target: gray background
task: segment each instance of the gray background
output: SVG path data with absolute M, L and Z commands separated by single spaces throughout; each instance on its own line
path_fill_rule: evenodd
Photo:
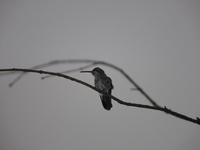
M 49 0 L 43 1 L 2 1 L 0 3 L 0 68 L 11 68 L 16 67 L 27 68 L 56 59 L 87 59 L 102 60 L 117 65 L 125 71 L 159 104 L 194 118 L 200 115 L 200 58 L 200 1 L 196 0 L 140 1 L 113 0 L 89 1 L 58 1 Z M 28 74 L 13 87 L 9 89 L 8 85 L 17 75 L 0 76 L 0 150 L 51 150 L 78 149 L 119 150 L 123 149 L 152 150 L 198 150 L 200 146 L 200 127 L 195 124 L 179 119 L 161 112 L 120 105 L 114 101 L 111 111 L 104 110 L 97 93 L 83 86 L 71 81 L 55 77 L 44 80 L 39 79 L 44 75 L 34 74 Z M 105 66 L 99 66 L 112 78 L 114 87 L 113 94 L 124 101 L 145 104 L 150 104 L 139 92 L 129 90 L 134 87 L 119 73 Z M 60 71 L 71 69 L 84 64 L 67 64 L 47 68 L 43 70 Z M 92 75 L 75 72 L 70 75 L 92 84 L 94 79 Z

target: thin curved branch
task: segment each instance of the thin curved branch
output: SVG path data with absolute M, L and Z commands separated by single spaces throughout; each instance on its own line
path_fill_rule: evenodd
M 81 70 L 86 69 L 92 66 L 94 66 L 93 62 L 92 64 L 86 65 L 85 66 L 74 69 L 69 70 L 61 72 L 58 73 L 65 74 L 75 72 Z M 40 79 L 45 79 L 50 77 L 54 77 L 52 75 L 48 75 L 43 77 Z
M 110 97 L 114 100 L 123 105 L 136 107 L 140 108 L 144 108 L 149 109 L 161 111 L 179 118 L 195 123 L 199 125 L 200 125 L 200 119 L 198 117 L 195 119 L 189 117 L 176 112 L 169 109 L 165 106 L 166 107 L 158 107 L 146 105 L 133 103 L 127 102 L 125 102 L 117 98 L 112 95 L 105 93 L 99 90 L 93 86 L 87 83 L 72 77 L 59 73 L 45 71 L 39 70 L 24 69 L 18 68 L 14 68 L 10 69 L 0 69 L 1 72 L 8 71 L 14 71 L 27 72 L 31 72 L 35 73 L 44 74 L 52 75 L 60 77 L 74 81 L 90 88 L 98 92 L 106 95 Z
M 29 69 L 37 69 L 46 67 L 54 65 L 70 63 L 92 63 L 89 65 L 88 66 L 102 65 L 104 65 L 112 68 L 118 71 L 124 76 L 126 76 L 124 77 L 135 86 L 135 90 L 136 88 L 140 93 L 144 95 L 151 104 L 156 107 L 161 107 L 143 90 L 132 78 L 131 80 L 130 76 L 126 73 L 120 68 L 112 64 L 106 62 L 93 60 L 83 59 L 66 59 L 68 60 L 64 59 L 66 60 L 58 60 L 50 61 L 50 62 L 35 66 Z M 9 84 L 11 86 L 16 83 L 19 79 L 25 75 L 27 73 L 23 73 L 17 77 L 14 81 Z

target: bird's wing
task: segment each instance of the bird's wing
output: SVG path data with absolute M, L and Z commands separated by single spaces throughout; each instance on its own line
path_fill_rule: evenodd
M 111 78 L 107 77 L 106 79 L 106 83 L 107 87 L 111 87 L 108 89 L 114 89 L 114 87 L 113 87 Z

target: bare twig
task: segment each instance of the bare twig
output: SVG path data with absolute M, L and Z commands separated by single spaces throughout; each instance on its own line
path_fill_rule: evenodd
M 35 73 L 44 74 L 52 75 L 65 78 L 76 82 L 88 87 L 100 93 L 107 95 L 113 99 L 114 100 L 123 105 L 136 107 L 149 109 L 162 111 L 168 114 L 170 114 L 176 117 L 192 122 L 197 124 L 200 125 L 200 120 L 197 116 L 196 119 L 194 119 L 189 117 L 176 112 L 169 109 L 165 106 L 166 107 L 158 107 L 146 105 L 133 103 L 125 102 L 117 98 L 112 95 L 110 95 L 99 90 L 93 86 L 89 84 L 75 78 L 59 73 L 44 71 L 40 70 L 24 69 L 18 68 L 14 68 L 12 69 L 0 69 L 1 72 L 10 71 L 14 71 L 27 72 L 31 72 Z
M 74 69 L 61 72 L 58 73 L 65 74 L 74 72 L 88 68 L 94 65 L 93 63 L 82 67 L 81 67 Z M 40 79 L 45 79 L 50 77 L 54 77 L 52 75 L 48 75 L 43 77 Z
M 70 63 L 90 63 L 87 67 L 86 65 L 84 69 L 89 67 L 91 66 L 100 65 L 104 65 L 112 68 L 118 71 L 124 76 L 125 76 L 126 80 L 127 78 L 129 82 L 135 86 L 135 90 L 136 88 L 140 93 L 144 95 L 151 104 L 156 107 L 160 107 L 144 90 L 133 80 L 130 78 L 131 77 L 120 68 L 112 64 L 106 62 L 93 60 L 83 59 L 69 59 L 65 60 L 58 60 L 50 61 L 50 62 L 35 66 L 30 69 L 37 69 L 46 67 L 54 65 Z M 25 73 L 23 73 L 17 77 L 14 81 L 10 83 L 10 87 L 11 86 L 16 83 L 19 79 L 25 75 Z

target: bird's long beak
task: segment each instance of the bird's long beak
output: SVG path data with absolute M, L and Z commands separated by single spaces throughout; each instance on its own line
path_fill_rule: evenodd
M 80 73 L 92 73 L 92 71 L 80 71 Z

